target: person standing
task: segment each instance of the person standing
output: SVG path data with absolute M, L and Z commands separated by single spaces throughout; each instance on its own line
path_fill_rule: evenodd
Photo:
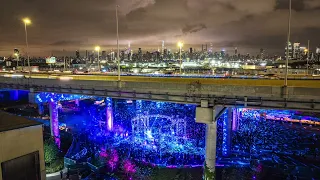
M 60 178 L 63 179 L 63 171 L 61 169 L 60 174 Z

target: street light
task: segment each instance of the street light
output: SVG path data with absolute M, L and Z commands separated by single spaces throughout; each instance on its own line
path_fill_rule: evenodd
M 119 56 L 120 52 L 119 47 L 119 27 L 118 12 L 118 8 L 121 6 L 117 5 L 116 6 L 116 17 L 117 33 L 117 55 L 118 71 L 118 79 L 119 83 L 121 81 L 120 76 L 120 72 L 121 74 L 120 69 L 120 60 Z
M 310 40 L 308 40 L 308 44 L 307 55 L 307 77 L 309 74 L 309 62 L 310 48 Z
M 180 53 L 179 52 L 180 56 L 180 75 L 182 71 L 182 60 L 181 53 L 183 45 L 183 43 L 182 42 L 178 42 L 179 51 Z
M 288 72 L 289 56 L 289 47 L 291 32 L 291 24 L 292 8 L 292 0 L 289 0 L 289 10 L 288 27 L 287 40 L 287 44 L 286 61 L 285 77 L 285 81 L 284 83 L 286 98 L 287 98 L 288 93 L 287 89 L 288 83 Z
M 98 64 L 98 69 L 100 73 L 101 71 L 100 63 L 99 56 L 100 46 L 96 46 L 95 49 L 96 52 L 97 50 L 98 58 L 97 57 Z
M 23 21 L 25 26 L 25 30 L 26 44 L 27 48 L 26 52 L 27 54 L 27 58 L 29 73 L 29 78 L 31 78 L 31 70 L 30 65 L 29 54 L 28 50 L 29 52 L 28 38 L 27 29 L 27 25 L 31 24 L 31 20 L 28 18 L 24 18 Z

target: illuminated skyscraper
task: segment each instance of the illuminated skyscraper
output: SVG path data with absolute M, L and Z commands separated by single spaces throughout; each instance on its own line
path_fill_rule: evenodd
M 260 50 L 260 59 L 264 59 L 264 49 L 262 47 Z
M 285 50 L 285 57 L 287 53 L 288 50 L 289 54 L 288 52 L 289 58 L 289 59 L 293 58 L 293 47 L 292 43 L 289 42 L 289 43 L 288 47 L 286 45 Z M 288 48 L 289 47 L 289 50 Z
M 164 55 L 165 43 L 166 42 L 162 41 L 162 46 L 161 53 L 162 57 Z

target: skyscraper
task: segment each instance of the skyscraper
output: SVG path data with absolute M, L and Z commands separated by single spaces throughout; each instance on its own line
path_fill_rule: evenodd
M 190 55 L 191 54 L 193 53 L 193 49 L 191 47 L 189 50 Z
M 260 59 L 264 59 L 264 49 L 262 47 L 260 50 Z
M 162 57 L 164 55 L 164 51 L 165 47 L 164 48 L 165 44 L 165 43 L 166 42 L 162 41 L 162 46 L 161 53 Z
M 76 52 L 76 58 L 79 59 L 80 59 L 80 54 L 78 50 Z
M 142 59 L 142 49 L 140 47 L 138 50 L 138 60 L 141 61 Z
M 293 58 L 293 47 L 292 43 L 289 42 L 289 43 L 288 47 L 286 45 L 285 50 L 285 57 L 287 55 L 287 51 L 288 51 L 289 59 Z M 288 48 L 289 47 L 289 50 Z
M 107 57 L 107 55 L 106 51 L 102 51 L 101 56 L 101 57 L 104 61 Z
M 239 54 L 238 53 L 238 50 L 236 46 L 235 48 L 235 55 Z

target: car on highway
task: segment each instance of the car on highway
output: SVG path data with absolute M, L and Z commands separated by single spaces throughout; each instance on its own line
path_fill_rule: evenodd
M 277 79 L 281 79 L 275 74 L 266 74 L 262 76 L 269 79 L 274 79 L 272 80 Z

